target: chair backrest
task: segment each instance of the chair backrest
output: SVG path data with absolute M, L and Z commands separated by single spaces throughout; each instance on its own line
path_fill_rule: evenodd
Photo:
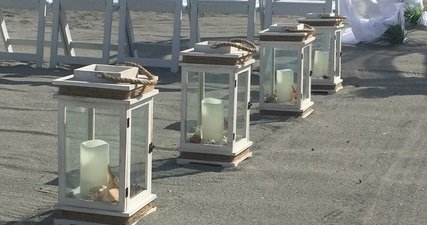
M 303 16 L 307 13 L 327 13 L 332 12 L 333 8 L 333 0 L 280 0 L 272 2 L 272 11 L 273 15 L 286 15 Z
M 39 6 L 39 1 L 37 0 L 1 0 L 0 3 L 0 8 L 4 8 L 23 9 L 31 9 L 38 8 Z
M 299 16 L 303 17 L 308 13 L 329 13 L 334 12 L 339 13 L 338 8 L 339 7 L 338 0 L 261 0 L 261 10 L 263 14 L 261 23 L 264 30 L 266 28 L 272 24 L 272 19 L 274 15 L 280 15 Z
M 46 13 L 46 0 L 0 0 L 0 8 L 25 9 L 38 10 L 37 23 L 37 36 L 36 40 L 23 38 L 13 38 L 9 37 L 8 30 L 6 23 L 0 10 L 0 39 L 2 39 L 6 50 L 6 52 L 0 52 L 0 58 L 3 59 L 15 60 L 32 61 L 36 63 L 37 67 L 42 67 L 43 63 L 44 49 L 45 40 L 44 40 Z M 36 48 L 35 53 L 27 52 L 14 52 L 14 45 L 29 46 L 35 46 Z
M 97 0 L 60 0 L 61 6 L 63 9 L 70 10 L 89 11 L 93 11 L 104 12 L 106 8 L 106 6 L 105 2 Z
M 229 13 L 231 14 L 236 13 L 243 14 L 247 14 L 248 10 L 248 6 L 255 5 L 255 8 L 258 8 L 259 4 L 258 5 L 258 0 L 191 0 L 193 1 L 197 1 L 198 3 L 198 7 L 199 13 L 211 12 L 212 13 Z
M 184 9 L 187 5 L 187 0 L 120 0 L 120 4 L 125 3 L 123 2 L 127 1 L 128 8 L 132 10 L 144 11 L 165 12 L 174 12 L 176 4 L 181 5 Z

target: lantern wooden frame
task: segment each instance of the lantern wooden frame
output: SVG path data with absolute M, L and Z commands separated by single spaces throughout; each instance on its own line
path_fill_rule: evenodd
M 154 147 L 151 142 L 153 134 L 153 97 L 159 93 L 156 89 L 141 96 L 129 99 L 113 99 L 63 95 L 54 95 L 58 102 L 58 141 L 59 191 L 58 202 L 55 207 L 58 212 L 54 221 L 54 225 L 91 224 L 89 225 L 107 224 L 122 225 L 133 224 L 141 218 L 156 209 L 153 202 L 156 198 L 156 195 L 152 193 L 151 182 L 152 184 L 152 151 Z M 118 144 L 119 158 L 119 202 L 114 204 L 96 201 L 87 201 L 76 198 L 67 197 L 66 170 L 67 156 L 66 141 L 67 107 L 82 107 L 87 109 L 88 128 L 88 140 L 95 139 L 95 110 L 113 110 L 118 113 L 119 127 L 119 140 Z M 131 150 L 132 114 L 133 110 L 143 109 L 144 106 L 149 115 L 143 115 L 143 120 L 147 122 L 147 135 L 142 137 L 143 143 L 148 143 L 142 150 L 144 153 L 144 181 L 145 186 L 143 190 L 131 197 L 130 190 L 131 180 Z M 53 84 L 64 84 L 63 80 Z
M 300 116 L 304 118 L 310 115 L 313 111 L 312 107 L 314 103 L 311 100 L 311 74 L 312 44 L 315 39 L 314 36 L 302 33 L 291 34 L 276 32 L 271 32 L 267 29 L 260 32 L 260 76 L 259 109 L 261 114 L 266 114 L 290 116 Z M 296 51 L 298 53 L 295 59 L 298 62 L 296 72 L 296 81 L 297 91 L 295 104 L 288 104 L 275 101 L 271 102 L 266 100 L 267 91 L 264 87 L 267 81 L 266 74 L 269 73 L 266 68 L 268 64 L 275 63 L 276 59 L 274 51 L 275 49 Z M 274 92 L 276 86 L 275 75 L 269 74 L 273 79 L 270 89 Z M 272 72 L 276 71 L 273 65 Z M 271 53 L 274 57 L 268 57 Z M 301 39 L 304 35 L 306 37 Z M 267 50 L 271 48 L 271 51 Z M 269 93 L 272 95 L 275 93 Z
M 249 138 L 250 99 L 250 87 L 251 67 L 255 60 L 250 57 L 246 58 L 247 53 L 243 55 L 245 62 L 229 65 L 230 54 L 206 54 L 214 57 L 212 61 L 208 60 L 202 58 L 198 64 L 197 54 L 192 54 L 195 49 L 190 49 L 182 52 L 184 59 L 181 65 L 182 82 L 181 135 L 179 151 L 180 155 L 176 162 L 180 164 L 197 163 L 219 165 L 225 167 L 233 167 L 252 155 L 250 148 L 253 143 Z M 200 88 L 199 99 L 203 99 L 205 82 L 204 77 L 206 73 L 211 74 L 227 74 L 229 79 L 228 90 L 228 115 L 225 115 L 231 125 L 226 128 L 228 132 L 226 137 L 229 141 L 224 145 L 220 145 L 200 143 L 190 143 L 187 139 L 186 120 L 187 122 L 187 108 L 189 103 L 187 97 L 187 87 L 190 73 L 198 73 L 200 78 L 199 83 Z M 236 119 L 238 107 L 237 106 L 237 89 L 239 86 L 239 76 L 247 76 L 244 90 L 247 107 L 243 113 L 245 122 L 245 138 L 236 141 Z M 225 65 L 220 65 L 222 58 L 226 61 Z M 207 64 L 204 62 L 215 62 L 215 64 Z M 186 62 L 188 58 L 191 62 Z

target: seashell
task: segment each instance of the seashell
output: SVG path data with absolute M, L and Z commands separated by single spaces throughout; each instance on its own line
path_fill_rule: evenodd
M 109 182 L 108 188 L 119 188 L 119 180 L 118 176 L 116 176 L 113 174 L 110 166 L 108 166 L 109 181 L 108 184 Z
M 276 94 L 273 94 L 269 96 L 263 101 L 266 103 L 277 103 L 278 99 Z
M 204 142 L 207 144 L 216 144 L 216 141 L 213 139 L 209 139 Z
M 194 135 L 190 138 L 189 142 L 192 143 L 201 143 L 202 140 L 200 135 L 196 134 L 192 134 Z
M 290 101 L 292 104 L 296 104 L 297 102 L 297 91 L 295 87 L 293 86 L 295 85 L 291 85 L 292 90 L 291 91 L 291 97 Z
M 109 190 L 108 191 L 108 196 L 111 202 L 114 203 L 118 203 L 119 201 L 119 189 L 117 188 L 113 188 Z

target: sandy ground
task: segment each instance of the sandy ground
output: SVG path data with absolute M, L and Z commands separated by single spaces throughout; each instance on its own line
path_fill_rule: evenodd
M 160 76 L 159 95 L 155 98 L 154 141 L 157 147 L 154 154 L 153 169 L 153 192 L 159 196 L 156 201 L 157 211 L 144 218 L 139 224 L 273 224 L 341 224 L 377 224 L 389 225 L 393 224 L 416 225 L 427 224 L 427 151 L 427 113 L 427 46 L 426 31 L 418 30 L 410 33 L 407 44 L 399 46 L 361 45 L 344 47 L 343 60 L 344 89 L 333 95 L 313 95 L 314 113 L 306 119 L 269 116 L 261 116 L 256 107 L 251 110 L 250 136 L 254 143 L 253 149 L 254 156 L 236 168 L 228 169 L 213 166 L 195 165 L 180 167 L 175 162 L 179 140 L 180 74 L 170 73 L 167 69 L 149 68 Z M 56 69 L 35 68 L 33 64 L 11 61 L 0 61 L 0 177 L 0 223 L 9 225 L 52 224 L 54 205 L 57 201 L 57 108 L 53 96 L 58 89 L 50 84 L 53 79 L 73 73 L 73 67 L 66 66 Z M 243 34 L 245 29 L 244 17 L 216 15 L 207 15 L 201 20 L 203 37 L 219 37 L 227 38 Z M 171 32 L 170 15 L 147 13 L 136 15 L 140 29 L 136 37 L 144 37 L 149 41 L 168 41 Z M 100 41 L 102 37 L 99 27 L 100 14 L 75 12 L 70 19 L 75 39 Z M 34 29 L 34 14 L 29 11 L 7 11 L 4 15 L 16 29 L 11 31 L 11 35 L 29 36 Z M 255 102 L 258 98 L 258 75 L 256 71 L 252 77 L 252 95 Z M 184 16 L 183 29 L 183 49 L 188 39 L 188 20 Z M 117 14 L 114 25 L 113 42 L 117 40 Z M 50 22 L 49 16 L 46 39 L 50 38 Z

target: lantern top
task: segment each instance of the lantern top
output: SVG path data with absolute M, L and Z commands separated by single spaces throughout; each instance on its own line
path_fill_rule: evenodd
M 298 21 L 299 22 L 313 26 L 328 26 L 333 27 L 340 28 L 344 27 L 343 23 L 346 18 L 346 17 L 338 15 L 334 13 L 307 13 L 305 18 L 299 18 Z
M 215 54 L 225 55 L 230 54 L 244 54 L 249 52 L 242 50 L 241 50 L 233 46 L 223 46 L 219 48 L 215 48 L 214 46 L 223 42 L 219 41 L 204 41 L 202 42 L 196 43 L 194 48 L 194 52 L 200 53 Z
M 90 65 L 74 70 L 74 74 L 53 80 L 52 84 L 59 87 L 59 94 L 62 95 L 79 96 L 99 98 L 120 99 L 128 99 L 137 97 L 154 90 L 154 87 L 157 82 L 158 76 L 137 74 L 140 68 L 128 66 L 118 66 L 95 64 Z M 105 75 L 108 79 L 104 79 Z
M 292 23 L 290 24 L 275 24 L 271 25 L 268 29 L 259 32 L 259 37 L 260 41 L 275 41 L 296 42 L 304 42 L 312 38 L 314 38 L 313 34 L 316 30 L 314 28 L 308 25 L 300 23 Z
M 101 64 L 92 64 L 80 68 L 74 69 L 74 75 L 73 80 L 93 82 L 98 82 L 105 83 L 106 81 L 101 79 L 96 76 L 96 74 L 101 73 L 108 73 L 108 74 L 116 77 L 125 78 L 136 78 L 138 74 L 138 67 L 126 66 L 107 65 Z
M 225 45 L 223 46 L 220 44 L 225 42 L 209 41 L 205 41 L 196 44 L 194 48 L 188 49 L 181 52 L 182 58 L 183 56 L 182 63 L 203 64 L 226 65 L 242 65 L 252 60 L 252 53 L 248 51 L 242 50 L 236 47 Z M 219 45 L 221 47 L 215 47 Z

